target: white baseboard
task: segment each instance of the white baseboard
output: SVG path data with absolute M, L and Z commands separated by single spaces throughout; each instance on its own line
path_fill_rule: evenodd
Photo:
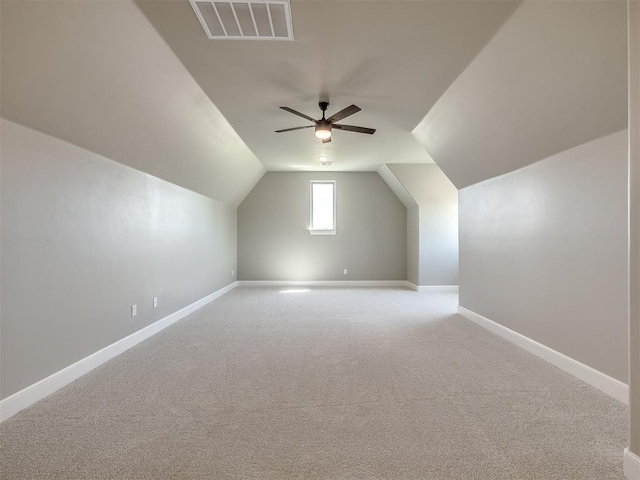
M 407 288 L 407 280 L 366 281 L 353 281 L 349 280 L 341 281 L 245 281 L 237 281 L 239 287 L 285 287 L 304 286 L 327 287 L 402 287 Z
M 443 293 L 458 293 L 458 285 L 448 285 L 434 286 L 428 285 L 430 286 L 417 286 L 417 292 Z
M 87 373 L 164 329 L 238 286 L 238 282 L 234 282 L 219 290 L 171 314 L 96 352 L 20 391 L 0 401 L 0 422 L 4 421 L 17 413 L 58 390 Z
M 627 480 L 640 480 L 640 457 L 632 452 L 627 448 L 624 451 L 624 475 Z
M 378 287 L 407 288 L 421 292 L 458 292 L 458 285 L 430 286 L 418 286 L 406 280 L 363 281 L 343 280 L 345 281 L 237 281 L 239 287 L 298 287 L 302 286 L 313 287 L 367 287 L 374 288 Z
M 552 349 L 493 321 L 461 306 L 458 306 L 458 313 L 471 321 L 535 355 L 616 399 L 628 405 L 628 385 L 574 359 Z

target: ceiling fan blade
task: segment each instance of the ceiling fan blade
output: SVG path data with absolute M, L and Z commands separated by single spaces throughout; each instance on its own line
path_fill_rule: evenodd
M 296 115 L 306 119 L 312 122 L 316 123 L 315 119 L 307 115 L 292 109 L 288 107 L 278 107 L 288 112 Z
M 323 138 L 322 143 L 327 143 L 331 142 L 331 137 L 328 138 L 324 139 Z
M 275 131 L 275 133 L 279 133 L 297 130 L 303 129 L 312 128 L 315 126 L 313 125 L 308 125 L 310 126 L 305 126 L 289 128 Z
M 370 134 L 371 134 L 375 133 L 376 129 L 369 128 L 349 125 L 336 124 L 332 124 L 332 128 L 359 133 Z
M 361 109 L 355 105 L 351 105 L 333 115 L 326 120 L 329 122 L 333 122 L 338 121 L 356 113 L 360 111 Z

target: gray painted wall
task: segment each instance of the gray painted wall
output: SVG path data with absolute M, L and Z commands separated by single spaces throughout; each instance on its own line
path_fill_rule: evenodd
M 1 304 L 1 397 L 6 397 L 215 291 L 232 282 L 231 270 L 236 270 L 236 210 L 219 202 L 122 165 L 72 145 L 2 119 L 1 235 L 2 239 Z M 138 315 L 132 319 L 130 312 L 131 304 L 137 304 Z M 152 296 L 159 296 L 158 308 L 152 309 Z
M 412 206 L 407 208 L 407 280 L 415 285 L 419 285 L 420 246 L 420 223 L 419 206 Z
M 238 280 L 406 280 L 406 208 L 376 173 L 312 172 L 267 172 L 238 208 Z M 313 236 L 308 233 L 310 180 L 337 180 L 337 232 L 335 236 Z M 348 268 L 348 275 L 343 275 L 343 268 Z
M 459 191 L 460 253 L 460 305 L 624 382 L 627 377 L 627 132 L 623 131 L 585 144 L 514 172 L 463 189 Z
M 422 286 L 445 285 L 458 285 L 458 192 L 456 188 L 436 164 L 389 164 L 390 171 L 396 176 L 418 205 L 418 280 L 416 284 Z

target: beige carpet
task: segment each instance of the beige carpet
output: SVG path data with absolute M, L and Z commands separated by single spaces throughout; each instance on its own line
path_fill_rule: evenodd
M 237 289 L 1 425 L 1 479 L 447 479 L 464 480 L 531 479 L 622 480 L 622 454 L 627 438 L 627 409 L 622 404 L 454 314 L 458 297 L 452 294 L 426 294 L 397 289 L 314 289 L 308 292 L 284 293 L 270 289 Z

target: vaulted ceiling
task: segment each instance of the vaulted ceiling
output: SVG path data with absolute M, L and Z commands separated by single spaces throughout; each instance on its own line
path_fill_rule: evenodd
M 411 134 L 412 130 L 518 6 L 517 2 L 490 2 L 428 1 L 408 2 L 299 1 L 293 0 L 291 5 L 295 42 L 256 41 L 215 41 L 206 38 L 188 2 L 139 1 L 139 6 L 196 80 L 247 144 L 269 170 L 318 169 L 318 156 L 325 155 L 335 162 L 334 170 L 375 170 L 387 162 L 431 162 L 428 154 Z M 319 118 L 318 100 L 326 95 L 330 102 L 329 114 L 354 103 L 363 110 L 342 123 L 377 128 L 373 137 L 336 131 L 332 143 L 323 144 L 314 137 L 312 129 L 275 135 L 274 130 L 308 124 L 305 120 L 282 111 L 278 106 L 288 106 L 315 118 Z
M 626 2 L 569 1 L 525 2 L 440 98 L 414 130 L 416 136 L 458 188 L 517 169 L 560 152 L 627 127 L 627 77 Z
M 319 170 L 318 156 L 327 155 L 337 170 L 372 171 L 387 163 L 437 163 L 458 188 L 522 167 L 566 148 L 626 128 L 626 3 L 622 0 L 579 2 L 453 0 L 377 1 L 290 0 L 295 42 L 208 40 L 187 0 L 95 1 L 1 1 L 1 115 L 221 201 L 238 204 L 266 170 Z M 328 96 L 330 114 L 354 102 L 363 109 L 344 123 L 377 128 L 375 136 L 335 131 L 332 143 L 319 143 L 310 129 L 278 134 L 273 130 L 306 124 L 305 120 L 277 109 L 284 105 L 318 118 L 317 101 Z

